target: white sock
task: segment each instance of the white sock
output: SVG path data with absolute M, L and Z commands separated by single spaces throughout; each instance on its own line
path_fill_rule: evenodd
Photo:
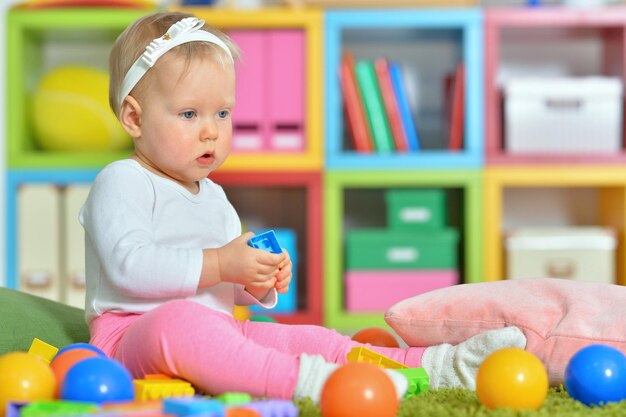
M 475 390 L 475 380 L 478 369 L 486 357 L 495 351 L 504 348 L 511 347 L 526 348 L 526 336 L 516 327 L 505 327 L 505 328 L 488 331 L 478 334 L 455 346 L 444 344 L 430 347 L 425 350 L 422 359 L 422 366 L 429 376 L 431 389 L 435 389 L 447 387 L 460 387 Z
M 340 365 L 326 362 L 321 355 L 313 355 L 301 354 L 297 383 L 294 392 L 294 399 L 308 397 L 312 399 L 315 403 L 319 403 L 323 387 L 329 377 Z M 389 369 L 383 369 L 393 382 L 398 398 L 402 398 L 408 389 L 408 382 L 405 376 L 399 373 Z

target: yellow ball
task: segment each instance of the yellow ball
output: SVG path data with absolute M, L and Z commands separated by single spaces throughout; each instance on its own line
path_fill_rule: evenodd
M 49 366 L 36 356 L 23 352 L 12 352 L 0 356 L 0 417 L 4 417 L 7 405 L 9 401 L 22 401 L 53 400 L 56 383 L 54 375 Z
M 51 151 L 112 151 L 131 148 L 132 140 L 123 129 L 108 104 L 108 74 L 104 71 L 88 67 L 70 66 L 62 66 L 50 71 L 42 77 L 34 93 L 33 102 L 33 115 L 32 119 L 38 144 L 41 149 Z
M 489 409 L 500 408 L 509 408 L 514 410 L 523 409 L 538 409 L 544 402 L 548 392 L 549 386 L 548 376 L 545 368 L 541 361 L 530 352 L 517 348 L 505 348 L 497 351 L 488 356 L 479 367 L 476 380 L 477 399 Z

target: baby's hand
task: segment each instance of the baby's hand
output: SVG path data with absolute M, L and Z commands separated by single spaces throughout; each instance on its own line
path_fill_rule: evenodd
M 288 292 L 290 282 L 292 278 L 292 263 L 289 254 L 286 249 L 282 248 L 283 252 L 286 256 L 286 258 L 278 267 L 278 271 L 275 277 L 276 281 L 275 287 L 278 293 L 283 294 Z
M 279 271 L 279 265 L 289 259 L 287 254 L 274 254 L 267 251 L 250 247 L 247 243 L 250 238 L 254 236 L 254 233 L 248 232 L 230 242 L 217 250 L 220 277 L 222 281 L 240 284 L 248 288 L 253 288 L 257 290 L 263 289 L 268 290 L 275 286 L 277 280 L 276 276 Z

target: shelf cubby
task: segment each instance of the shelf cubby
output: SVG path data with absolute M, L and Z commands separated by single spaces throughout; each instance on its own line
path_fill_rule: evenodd
M 626 249 L 624 245 L 624 224 L 626 224 L 626 169 L 618 167 L 592 166 L 580 169 L 572 165 L 546 167 L 528 166 L 489 167 L 485 170 L 483 190 L 484 194 L 484 211 L 483 220 L 485 280 L 490 281 L 499 280 L 505 277 L 504 235 L 509 227 L 505 225 L 515 215 L 514 224 L 527 226 L 601 226 L 613 229 L 617 237 L 617 247 L 615 252 L 616 266 L 616 283 L 625 285 Z M 514 190 L 525 192 L 526 215 L 530 217 L 522 219 L 518 214 L 512 213 L 511 197 Z M 557 217 L 548 213 L 546 201 L 542 197 L 551 194 L 563 194 L 561 207 L 564 211 Z M 568 198 L 566 192 L 575 198 Z M 542 217 L 544 210 L 547 214 Z M 573 201 L 576 197 L 580 201 Z
M 322 324 L 322 258 L 321 249 L 322 245 L 321 216 L 321 176 L 317 173 L 299 172 L 295 173 L 241 172 L 236 173 L 227 171 L 213 173 L 210 178 L 223 187 L 230 201 L 238 212 L 244 227 L 248 229 L 258 229 L 289 228 L 296 231 L 298 245 L 298 294 L 297 299 L 298 311 L 292 314 L 279 314 L 273 315 L 279 322 L 318 324 Z
M 221 171 L 308 171 L 321 169 L 323 149 L 322 144 L 322 75 L 317 69 L 322 67 L 322 26 L 323 16 L 320 11 L 307 9 L 297 10 L 280 9 L 246 10 L 223 9 L 195 7 L 183 7 L 173 9 L 193 14 L 215 27 L 226 32 L 234 30 L 278 30 L 285 29 L 302 30 L 304 34 L 304 107 L 304 148 L 300 151 L 233 152 L 223 166 Z M 246 65 L 244 49 L 242 65 Z M 278 94 L 275 90 L 265 95 Z M 237 108 L 235 108 L 234 120 L 237 116 Z
M 384 13 L 373 10 L 352 10 L 330 11 L 326 13 L 325 67 L 326 85 L 326 166 L 330 169 L 422 169 L 445 167 L 464 168 L 476 168 L 482 164 L 482 132 L 483 126 L 482 103 L 482 14 L 478 9 L 462 8 L 442 10 L 388 10 Z M 399 63 L 406 70 L 405 77 L 415 84 L 408 101 L 413 103 L 411 110 L 423 148 L 416 152 L 357 153 L 349 145 L 347 129 L 343 116 L 341 91 L 338 73 L 343 49 L 349 49 L 357 59 L 374 59 L 380 56 Z M 458 151 L 447 151 L 446 122 L 444 118 L 444 77 L 455 70 L 458 63 L 465 63 L 464 133 L 462 150 Z
M 85 65 L 107 71 L 109 51 L 114 41 L 127 25 L 149 11 L 144 9 L 86 8 L 53 8 L 34 10 L 16 8 L 7 12 L 7 76 L 10 81 L 7 85 L 7 158 L 8 168 L 98 168 L 114 160 L 126 157 L 131 154 L 130 141 L 128 149 L 97 151 L 48 151 L 41 148 L 38 143 L 31 117 L 33 95 L 39 80 L 47 71 L 62 65 Z M 59 120 L 58 123 L 72 123 L 72 120 Z
M 618 164 L 626 161 L 626 150 L 623 146 L 618 152 L 612 153 L 518 153 L 509 153 L 506 149 L 503 82 L 513 76 L 563 76 L 567 77 L 610 76 L 624 80 L 626 73 L 626 8 L 621 6 L 591 9 L 581 9 L 545 6 L 536 8 L 486 8 L 484 18 L 485 48 L 485 155 L 487 164 L 554 165 L 573 164 Z
M 15 169 L 8 171 L 6 186 L 6 271 L 6 287 L 31 292 L 35 294 L 66 302 L 82 308 L 84 289 L 81 281 L 84 277 L 84 239 L 78 223 L 78 211 L 84 190 L 70 200 L 66 192 L 68 187 L 87 186 L 95 179 L 98 170 L 36 170 Z M 25 188 L 42 186 L 48 189 L 43 198 L 37 198 L 38 204 L 20 208 L 21 193 Z M 26 288 L 25 272 L 42 275 L 33 279 L 50 281 L 44 285 L 34 285 L 32 290 Z M 27 225 L 31 232 L 20 231 L 20 225 L 25 225 L 25 219 L 20 219 L 24 209 L 29 212 L 30 220 L 34 220 L 38 225 Z M 22 242 L 21 238 L 35 239 L 30 242 L 35 247 L 28 247 L 28 242 Z M 21 261 L 27 261 L 30 265 L 22 266 Z
M 371 326 L 384 326 L 383 312 L 361 313 L 347 312 L 345 304 L 344 275 L 346 271 L 345 264 L 345 237 L 347 231 L 359 227 L 385 227 L 385 212 L 383 196 L 384 191 L 390 189 L 443 189 L 447 196 L 447 224 L 457 230 L 460 237 L 458 253 L 459 274 L 463 282 L 477 282 L 482 280 L 481 229 L 481 191 L 482 181 L 480 172 L 476 170 L 460 170 L 438 171 L 427 170 L 395 171 L 351 171 L 328 172 L 325 177 L 324 222 L 324 231 L 325 323 L 329 326 L 348 332 Z

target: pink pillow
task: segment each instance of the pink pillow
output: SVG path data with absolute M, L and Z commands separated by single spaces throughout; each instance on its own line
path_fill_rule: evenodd
M 401 301 L 390 308 L 385 315 L 385 320 L 409 346 L 429 346 L 444 343 L 457 344 L 482 331 L 516 325 L 527 336 L 527 349 L 539 357 L 546 366 L 552 386 L 563 382 L 564 371 L 570 358 L 582 347 L 596 343 L 607 344 L 626 352 L 626 286 L 581 282 L 547 278 L 488 282 L 457 285 L 429 292 Z

